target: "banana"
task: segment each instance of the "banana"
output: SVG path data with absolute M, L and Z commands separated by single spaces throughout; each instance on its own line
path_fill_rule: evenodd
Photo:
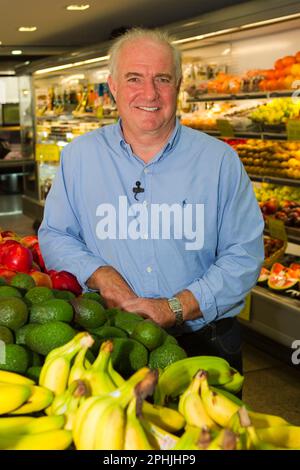
M 121 406 L 116 403 L 110 403 L 105 409 L 102 414 L 101 419 L 99 419 L 96 427 L 95 440 L 93 450 L 124 450 L 124 445 L 125 427 L 126 419 L 125 410 Z
M 29 422 L 21 427 L 17 433 L 22 434 L 34 434 L 63 428 L 65 421 L 65 416 L 42 416 L 40 417 L 34 418 Z M 18 419 L 16 418 L 10 418 L 13 419 Z
M 70 445 L 72 441 L 72 435 L 70 431 L 63 430 L 59 429 L 60 430 L 53 430 L 34 434 L 22 435 L 17 435 L 2 437 L 0 437 L 0 449 L 13 450 L 62 450 L 67 449 Z
M 8 371 L 0 370 L 0 382 L 15 384 L 17 384 L 34 385 L 34 381 L 28 378 L 16 373 Z
M 68 430 L 73 429 L 76 413 L 80 405 L 90 394 L 90 390 L 88 385 L 84 381 L 80 380 L 77 380 L 73 382 L 63 394 L 56 397 L 53 402 L 49 411 L 49 414 L 58 415 L 65 415 L 66 420 L 64 428 Z
M 223 388 L 227 391 L 232 393 L 236 393 L 240 391 L 242 388 L 244 381 L 244 376 L 240 374 L 237 370 L 232 367 L 231 366 L 232 377 L 231 375 L 231 380 L 220 386 Z
M 175 397 L 181 395 L 190 383 L 197 371 L 204 370 L 208 372 L 210 385 L 224 385 L 232 380 L 232 376 L 236 373 L 234 369 L 232 369 L 227 361 L 222 358 L 213 356 L 196 356 L 194 357 L 186 358 L 178 361 L 166 367 L 159 377 L 158 385 L 155 392 L 154 399 L 156 404 L 163 405 L 167 398 L 168 397 Z
M 185 423 L 185 419 L 181 413 L 173 409 L 157 405 L 154 405 L 144 400 L 142 407 L 142 412 L 145 419 L 169 432 L 175 432 L 179 431 L 184 428 Z
M 275 415 L 271 415 L 263 413 L 256 412 L 249 410 L 248 409 L 248 413 L 252 423 L 255 428 L 262 428 L 278 426 L 286 426 L 290 424 L 284 419 L 280 417 Z
M 140 420 L 148 438 L 150 445 L 152 445 L 155 450 L 172 450 L 178 442 L 179 438 L 173 434 L 158 426 L 152 422 L 146 419 L 142 416 Z
M 69 387 L 72 382 L 79 380 L 83 378 L 86 372 L 87 368 L 88 368 L 92 365 L 87 361 L 86 356 L 85 358 L 88 348 L 89 347 L 84 347 L 79 351 L 74 360 L 74 362 L 70 370 L 70 372 L 68 381 L 68 385 Z
M 28 399 L 26 403 L 10 413 L 11 414 L 29 414 L 35 412 L 40 411 L 44 409 L 50 405 L 53 399 L 53 394 L 50 390 L 40 386 L 32 386 L 32 393 Z
M 217 435 L 211 442 L 207 447 L 206 450 L 234 450 L 236 449 L 237 437 L 231 430 L 224 428 L 219 431 Z
M 90 397 L 80 406 L 76 415 L 73 430 L 73 437 L 77 449 L 93 449 L 95 444 L 95 436 L 98 423 L 105 409 L 108 405 L 113 403 L 120 406 L 125 409 L 131 399 L 134 396 L 137 385 L 148 379 L 151 385 L 151 380 L 155 373 L 146 367 L 144 367 L 131 376 L 122 386 L 110 393 L 99 397 Z
M 32 388 L 28 385 L 22 384 L 0 383 L 0 415 L 3 414 L 9 413 L 16 409 L 25 403 L 28 398 L 30 397 Z
M 71 361 L 78 352 L 88 344 L 92 344 L 93 340 L 91 336 L 88 333 L 84 332 L 76 335 L 73 339 L 63 346 L 55 349 L 49 353 L 42 368 L 39 380 L 39 385 L 43 386 L 53 391 L 54 395 L 59 395 L 63 393 L 67 386 Z
M 93 395 L 103 395 L 111 392 L 117 388 L 111 377 L 108 371 L 108 366 L 113 346 L 113 342 L 108 340 L 102 343 L 99 353 L 96 359 L 90 368 L 86 370 L 84 374 L 81 378 L 88 381 L 90 385 Z
M 200 429 L 200 428 L 193 426 L 187 425 L 184 432 L 175 446 L 173 450 L 202 450 L 206 449 L 212 440 L 212 432 L 205 428 Z
M 97 400 L 90 402 L 90 405 L 87 409 L 82 420 L 81 419 L 81 424 L 77 432 L 77 437 L 73 434 L 74 438 L 74 442 L 77 450 L 93 450 L 94 448 L 96 436 L 96 431 L 98 423 L 102 420 L 102 417 L 105 410 L 111 403 L 114 403 L 114 400 L 110 397 L 106 396 L 104 397 L 98 397 Z M 87 399 L 85 403 L 86 403 L 91 399 Z
M 231 418 L 239 409 L 239 405 L 238 405 L 224 395 L 220 393 L 216 390 L 211 390 L 208 383 L 207 376 L 207 372 L 201 371 L 199 375 L 201 382 L 201 396 L 205 409 L 207 413 L 210 417 L 214 421 L 219 425 L 223 427 L 227 426 Z
M 15 432 L 23 428 L 23 426 L 35 420 L 36 418 L 31 417 L 27 416 L 21 417 L 1 417 L 0 420 L 0 435 L 4 433 L 4 434 L 11 433 Z
M 184 416 L 187 424 L 191 426 L 202 428 L 212 429 L 219 428 L 216 424 L 207 413 L 200 395 L 201 377 L 202 370 L 196 374 L 188 387 L 184 393 L 180 396 L 178 409 L 180 413 Z
M 125 431 L 125 435 L 124 450 L 153 450 L 155 449 L 151 446 L 141 422 L 136 414 L 137 400 L 135 396 L 130 402 L 127 409 L 126 418 L 127 416 Z
M 300 426 L 296 426 L 286 425 L 284 426 L 274 426 L 266 428 L 256 429 L 257 435 L 260 440 L 277 447 L 283 447 L 293 449 L 300 449 Z
M 108 364 L 108 369 L 107 369 L 110 376 L 116 387 L 120 387 L 125 381 L 121 375 L 114 369 L 111 358 L 110 357 Z

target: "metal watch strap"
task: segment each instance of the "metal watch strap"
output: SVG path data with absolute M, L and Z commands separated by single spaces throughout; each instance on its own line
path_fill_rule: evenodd
M 175 316 L 175 326 L 179 326 L 182 325 L 183 321 L 183 311 L 182 306 L 178 298 L 174 297 L 168 299 L 168 303 L 170 308 L 174 314 Z

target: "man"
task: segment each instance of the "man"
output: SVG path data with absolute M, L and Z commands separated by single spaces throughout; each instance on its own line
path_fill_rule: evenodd
M 100 291 L 108 306 L 134 312 L 152 320 L 177 335 L 179 343 L 192 355 L 205 354 L 217 354 L 227 358 L 233 366 L 241 370 L 241 344 L 238 323 L 234 318 L 242 308 L 245 296 L 255 283 L 263 260 L 263 221 L 249 180 L 238 157 L 231 148 L 222 142 L 197 131 L 181 126 L 176 117 L 176 102 L 181 80 L 180 52 L 175 49 L 166 35 L 160 32 L 136 29 L 130 31 L 116 41 L 110 52 L 110 74 L 108 82 L 121 118 L 118 124 L 104 127 L 80 137 L 64 148 L 59 169 L 46 203 L 44 219 L 39 234 L 40 244 L 48 268 L 68 270 L 76 276 L 83 287 Z

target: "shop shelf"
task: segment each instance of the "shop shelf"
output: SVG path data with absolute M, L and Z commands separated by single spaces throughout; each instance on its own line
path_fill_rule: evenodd
M 261 92 L 248 92 L 233 94 L 210 94 L 204 95 L 194 98 L 187 99 L 187 102 L 194 103 L 200 102 L 217 101 L 239 100 L 258 99 L 266 99 L 280 97 L 290 97 L 296 90 L 277 90 L 279 91 Z
M 300 187 L 300 180 L 296 179 L 267 176 L 262 176 L 249 174 L 249 178 L 253 181 L 258 182 L 262 182 L 274 184 L 287 186 Z

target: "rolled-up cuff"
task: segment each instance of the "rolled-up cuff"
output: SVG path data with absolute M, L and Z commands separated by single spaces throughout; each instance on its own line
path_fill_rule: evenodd
M 77 275 L 78 282 L 79 282 L 84 291 L 85 291 L 89 290 L 88 285 L 87 287 L 86 283 L 93 273 L 99 268 L 107 265 L 103 260 L 102 258 L 98 257 L 90 257 L 90 259 L 86 261 L 82 267 L 81 266 L 80 271 Z
M 209 323 L 215 320 L 218 314 L 216 302 L 214 297 L 212 294 L 210 289 L 206 283 L 203 279 L 200 279 L 193 282 L 193 283 L 186 287 L 187 290 L 191 291 L 194 296 L 198 302 L 201 311 L 204 318 L 200 321 L 203 327 L 203 319 L 205 323 Z

